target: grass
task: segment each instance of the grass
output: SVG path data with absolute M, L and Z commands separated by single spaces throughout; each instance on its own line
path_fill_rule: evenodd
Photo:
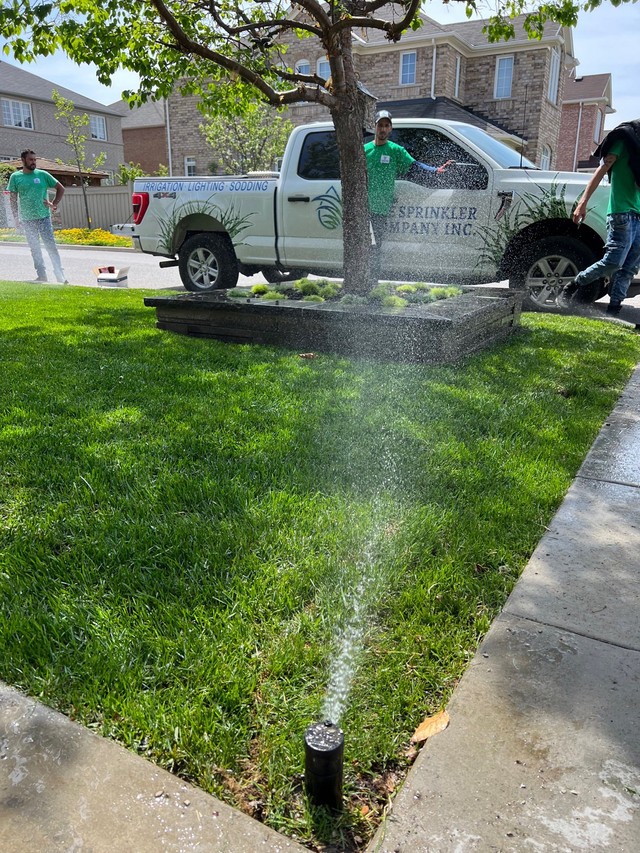
M 2 283 L 0 289 L 0 678 L 312 847 L 328 842 L 354 850 L 369 839 L 392 792 L 407 771 L 406 747 L 418 722 L 443 706 L 531 554 L 640 355 L 640 338 L 618 325 L 567 317 L 527 315 L 514 338 L 457 366 L 402 366 L 322 356 L 309 360 L 282 349 L 198 340 L 157 331 L 154 312 L 141 304 L 144 293 Z M 302 792 L 303 732 L 320 715 L 340 629 L 354 622 L 352 591 L 357 589 L 362 602 L 355 674 L 344 716 L 347 808 L 338 819 L 309 808 Z

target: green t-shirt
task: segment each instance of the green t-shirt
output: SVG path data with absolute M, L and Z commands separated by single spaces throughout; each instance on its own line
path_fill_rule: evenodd
M 370 212 L 387 215 L 393 203 L 396 179 L 405 175 L 415 161 L 407 151 L 401 146 L 389 141 L 381 146 L 376 146 L 372 140 L 364 146 L 365 150 L 369 178 L 368 189 L 369 206 Z
M 609 202 L 608 213 L 614 213 L 635 212 L 640 214 L 640 187 L 636 184 L 634 176 L 628 164 L 628 153 L 626 147 L 622 141 L 616 141 L 611 147 L 609 153 L 616 155 L 616 160 L 611 169 L 611 188 Z
M 18 193 L 19 198 L 20 216 L 22 220 L 35 220 L 50 217 L 50 209 L 42 203 L 47 199 L 47 190 L 56 186 L 58 180 L 44 170 L 36 169 L 31 173 L 25 173 L 21 171 L 17 171 L 11 174 L 7 188 L 8 191 Z

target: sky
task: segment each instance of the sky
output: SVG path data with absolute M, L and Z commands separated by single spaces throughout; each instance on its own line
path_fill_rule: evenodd
M 581 75 L 612 73 L 613 107 L 617 111 L 607 117 L 605 124 L 607 130 L 624 121 L 640 118 L 640 96 L 638 92 L 640 76 L 640 58 L 637 45 L 640 28 L 640 3 L 627 2 L 615 9 L 607 0 L 603 0 L 603 5 L 594 11 L 582 14 L 573 33 L 574 53 L 580 63 L 576 72 Z M 57 54 L 23 66 L 26 70 L 103 104 L 109 104 L 119 100 L 123 89 L 136 88 L 136 76 L 129 72 L 119 71 L 108 89 L 97 82 L 90 66 L 78 67 L 63 55 Z M 466 20 L 463 4 L 453 2 L 444 4 L 438 0 L 432 0 L 423 4 L 423 12 L 441 24 Z M 480 19 L 491 15 L 491 0 L 479 0 Z M 8 56 L 0 54 L 1 59 L 17 64 Z

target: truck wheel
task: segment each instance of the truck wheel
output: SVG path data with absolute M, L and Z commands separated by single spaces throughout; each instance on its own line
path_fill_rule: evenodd
M 200 233 L 192 236 L 184 242 L 178 253 L 180 275 L 185 288 L 190 291 L 199 292 L 222 288 L 228 289 L 236 286 L 239 273 L 237 260 L 233 249 L 226 235 L 211 233 Z
M 576 238 L 570 237 L 545 237 L 521 248 L 521 256 L 510 277 L 509 287 L 526 291 L 523 307 L 528 310 L 538 311 L 556 307 L 556 298 L 563 288 L 567 284 L 582 270 L 591 265 L 597 259 L 591 250 Z M 605 278 L 593 283 L 580 292 L 582 302 L 592 302 L 604 295 L 606 291 Z
M 285 270 L 286 271 L 280 270 L 275 267 L 268 267 L 261 270 L 262 275 L 268 283 L 276 284 L 283 282 L 290 282 L 295 281 L 306 276 L 307 272 L 299 269 Z

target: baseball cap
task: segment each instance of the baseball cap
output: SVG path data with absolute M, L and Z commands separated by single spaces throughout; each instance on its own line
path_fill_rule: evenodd
M 386 110 L 381 110 L 376 113 L 375 118 L 375 124 L 377 125 L 378 122 L 383 119 L 387 119 L 392 123 L 392 117 L 390 112 Z

